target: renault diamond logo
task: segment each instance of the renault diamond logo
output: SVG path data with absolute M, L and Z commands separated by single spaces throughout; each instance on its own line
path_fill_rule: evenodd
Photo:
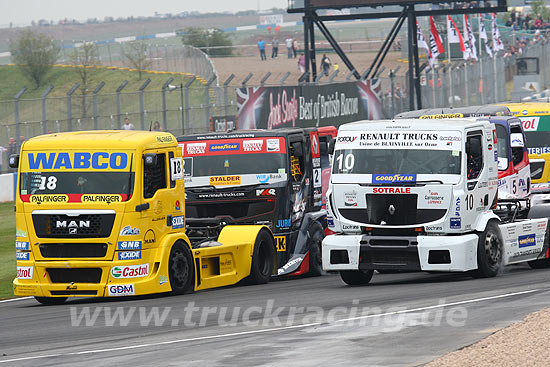
M 390 215 L 394 215 L 395 213 L 395 207 L 392 205 L 391 204 L 388 208 L 388 211 Z

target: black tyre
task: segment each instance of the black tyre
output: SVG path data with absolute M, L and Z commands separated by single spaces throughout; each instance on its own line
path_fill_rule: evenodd
M 67 297 L 35 297 L 35 300 L 40 303 L 44 305 L 59 305 L 64 303 L 67 299 Z
M 309 257 L 309 275 L 314 276 L 319 276 L 325 273 L 324 272 L 322 266 L 322 241 L 324 237 L 324 232 L 323 227 L 318 223 L 316 222 L 310 226 L 308 230 Z
M 500 269 L 502 261 L 502 239 L 498 225 L 492 221 L 487 224 L 485 231 L 479 234 L 477 253 L 477 257 L 478 269 L 473 274 L 474 277 L 483 278 L 493 277 L 497 275 Z
M 358 271 L 352 270 L 354 271 L 340 271 L 340 275 L 342 279 L 346 284 L 351 285 L 361 285 L 368 284 L 373 276 L 374 270 L 356 270 Z
M 253 284 L 264 284 L 270 281 L 273 270 L 276 254 L 274 240 L 268 231 L 262 229 L 258 234 L 255 241 L 250 274 L 248 280 Z
M 176 242 L 172 247 L 170 253 L 168 267 L 169 279 L 172 290 L 172 293 L 177 295 L 186 293 L 194 289 L 194 264 L 192 255 L 188 246 L 185 245 L 180 242 Z

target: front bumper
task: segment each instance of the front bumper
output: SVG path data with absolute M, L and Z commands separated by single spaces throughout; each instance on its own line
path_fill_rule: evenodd
M 171 291 L 167 271 L 161 270 L 159 263 L 148 263 L 148 271 L 147 275 L 136 277 L 125 277 L 125 275 L 114 276 L 114 268 L 120 268 L 145 265 L 143 261 L 134 261 L 115 262 L 95 261 L 18 261 L 18 268 L 33 269 L 26 272 L 26 279 L 15 278 L 13 282 L 13 291 L 16 296 L 59 297 L 105 297 L 143 295 Z M 91 269 L 101 273 L 100 277 L 88 280 L 81 274 L 89 274 Z M 79 280 L 71 282 L 71 277 L 78 273 Z M 66 276 L 59 274 L 66 270 L 73 271 Z M 53 275 L 52 269 L 57 271 L 57 276 Z
M 477 250 L 478 236 L 474 234 L 468 234 L 457 236 L 430 236 L 402 237 L 354 235 L 333 235 L 325 237 L 322 244 L 322 254 L 323 270 L 340 270 L 376 269 L 383 270 L 414 270 L 429 271 L 462 272 L 477 269 Z

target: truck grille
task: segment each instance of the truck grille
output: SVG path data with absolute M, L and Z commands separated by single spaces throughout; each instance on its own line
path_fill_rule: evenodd
M 348 209 L 342 208 L 338 210 L 344 218 L 361 223 L 378 225 L 382 223 L 389 225 L 415 225 L 432 222 L 441 218 L 445 215 L 447 209 L 417 209 L 417 194 L 396 195 L 390 194 L 366 194 L 367 209 Z
M 40 238 L 105 238 L 110 236 L 115 218 L 115 214 L 84 214 L 76 216 L 71 216 L 60 214 L 32 214 L 36 234 Z
M 42 257 L 47 258 L 101 258 L 106 256 L 108 245 L 104 243 L 44 243 L 39 245 L 39 247 Z
M 51 279 L 52 283 L 100 283 L 101 279 L 102 272 L 101 268 L 48 268 L 47 271 Z

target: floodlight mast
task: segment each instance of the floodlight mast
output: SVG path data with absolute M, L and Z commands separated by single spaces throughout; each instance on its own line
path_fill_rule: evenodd
M 383 61 L 403 23 L 403 18 L 407 18 L 408 40 L 409 80 L 408 84 L 409 110 L 422 109 L 420 82 L 420 70 L 416 32 L 416 17 L 424 16 L 495 13 L 507 11 L 506 0 L 490 1 L 497 6 L 485 6 L 477 8 L 452 8 L 453 4 L 462 1 L 456 0 L 441 1 L 437 0 L 422 0 L 418 1 L 402 0 L 304 0 L 300 1 L 289 0 L 287 13 L 303 13 L 304 33 L 304 53 L 306 64 L 306 82 L 310 81 L 309 76 L 316 80 L 317 72 L 314 28 L 315 24 L 328 41 L 336 53 L 342 60 L 352 75 L 359 81 L 362 77 L 325 25 L 323 21 L 366 19 L 397 18 L 392 30 L 388 35 L 371 66 L 367 71 L 364 78 L 368 78 L 371 70 L 377 70 Z M 317 10 L 329 9 L 358 8 L 362 11 L 369 7 L 376 8 L 385 6 L 402 6 L 403 10 L 399 12 L 393 11 L 385 11 L 374 13 L 356 12 L 348 14 L 328 15 L 319 16 Z M 414 6 L 420 4 L 447 4 L 450 8 L 433 10 L 416 10 Z

